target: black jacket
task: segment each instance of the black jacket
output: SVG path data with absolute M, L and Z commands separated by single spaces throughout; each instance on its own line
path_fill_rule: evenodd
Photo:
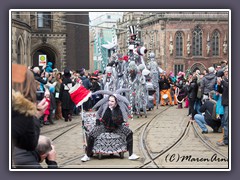
M 196 99 L 197 97 L 198 87 L 197 80 L 193 80 L 187 87 L 188 94 L 188 98 L 191 99 Z
M 35 80 L 36 80 L 41 83 L 43 84 L 47 84 L 48 80 L 44 80 L 39 74 L 35 73 L 34 72 L 34 76 Z
M 31 151 L 35 149 L 37 145 L 40 132 L 40 122 L 35 116 L 37 111 L 36 109 L 36 105 L 25 98 L 24 97 L 23 95 L 18 92 L 12 91 L 12 122 L 11 126 L 12 140 L 13 145 L 23 149 L 30 150 L 32 150 Z
M 62 109 L 73 109 L 75 105 L 74 104 L 72 100 L 68 91 L 69 91 L 71 87 L 68 86 L 68 84 L 72 84 L 71 85 L 73 88 L 74 84 L 70 78 L 64 78 L 62 83 L 60 87 L 60 93 L 59 98 L 62 103 L 61 106 L 62 104 Z
M 229 82 L 227 78 L 223 78 L 223 79 L 220 86 L 218 85 L 217 89 L 218 87 L 217 91 L 222 94 L 222 105 L 224 106 L 228 106 L 229 104 Z
M 204 116 L 204 118 L 207 124 L 208 125 L 214 129 L 220 127 L 221 123 L 221 121 L 219 120 L 214 120 L 212 119 L 212 115 L 214 104 L 214 103 L 209 100 L 207 100 L 200 108 L 200 112 L 205 113 Z
M 23 149 L 18 148 L 14 148 L 13 155 L 13 160 L 14 168 L 23 169 L 38 169 L 43 167 L 40 165 L 40 161 L 41 159 L 39 154 L 36 150 L 32 151 L 28 151 Z M 46 159 L 47 160 L 45 160 L 48 166 L 48 168 L 58 168 L 57 163 L 54 161 L 50 161 Z
M 161 78 L 159 81 L 159 89 L 161 90 L 165 90 L 170 89 L 170 80 L 168 78 L 164 77 L 165 78 Z

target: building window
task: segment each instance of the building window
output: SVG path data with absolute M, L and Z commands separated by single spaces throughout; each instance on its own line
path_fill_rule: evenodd
M 177 64 L 179 65 L 174 65 L 174 72 L 175 76 L 179 73 L 177 72 L 181 72 L 179 71 L 183 72 L 183 67 L 185 67 L 181 64 Z
M 193 41 L 192 45 L 193 44 L 192 46 L 193 50 L 192 48 L 193 52 L 193 56 L 202 56 L 202 31 L 200 27 L 198 26 L 194 29 L 193 36 Z
M 183 39 L 182 32 L 177 32 L 176 35 L 176 56 L 182 56 L 183 54 Z
M 38 28 L 49 29 L 51 29 L 51 12 L 38 12 L 37 16 L 38 20 L 37 23 L 38 21 L 37 25 L 38 23 Z
M 219 42 L 220 34 L 216 29 L 213 33 L 212 40 L 212 55 L 215 56 L 219 56 Z
M 21 64 L 24 63 L 23 60 L 23 49 L 22 42 L 21 38 L 20 38 L 17 44 L 17 50 L 16 48 L 17 54 L 17 64 Z

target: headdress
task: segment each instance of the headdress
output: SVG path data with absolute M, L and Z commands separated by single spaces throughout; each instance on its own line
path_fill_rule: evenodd
M 121 88 L 114 92 L 106 90 L 100 90 L 93 93 L 92 94 L 92 95 L 99 94 L 103 94 L 110 95 L 105 97 L 99 101 L 94 105 L 93 109 L 95 109 L 99 107 L 98 112 L 97 110 L 96 118 L 100 118 L 105 112 L 108 107 L 108 102 L 109 96 L 113 96 L 117 99 L 117 103 L 119 106 L 122 113 L 124 119 L 126 120 L 128 119 L 130 115 L 129 108 L 130 104 L 127 98 L 121 95 L 121 93 L 125 92 L 130 91 L 129 89 Z

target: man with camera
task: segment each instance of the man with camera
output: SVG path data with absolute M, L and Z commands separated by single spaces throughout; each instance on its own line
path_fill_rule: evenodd
M 223 141 L 219 142 L 217 142 L 217 145 L 222 146 L 228 145 L 229 141 L 228 137 L 229 121 L 229 88 L 228 71 L 228 66 L 227 66 L 223 68 L 223 74 L 221 73 L 219 73 L 217 80 L 217 85 L 218 83 L 217 90 L 221 95 L 222 93 L 222 104 L 224 107 L 223 125 L 222 125 L 224 130 Z
M 35 150 L 33 151 L 29 151 L 15 147 L 13 153 L 13 160 L 14 166 L 15 168 L 24 169 L 33 169 L 44 168 L 39 164 L 42 163 L 45 159 L 45 161 L 48 166 L 48 168 L 58 168 L 58 166 L 56 160 L 56 153 L 54 145 L 52 144 L 50 139 L 48 137 L 40 135 L 39 137 L 38 144 Z

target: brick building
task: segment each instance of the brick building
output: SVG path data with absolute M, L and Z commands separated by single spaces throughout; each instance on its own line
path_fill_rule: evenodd
M 59 12 L 61 11 L 45 12 L 47 11 L 40 12 L 28 11 L 30 12 L 16 11 L 12 11 L 11 13 L 12 35 L 11 33 L 12 45 L 12 62 L 16 62 L 20 64 L 25 64 L 28 66 L 38 66 L 38 57 L 43 54 L 47 56 L 47 61 L 53 63 L 54 68 L 62 69 L 66 67 L 71 69 L 76 70 L 82 67 L 89 69 L 89 30 L 88 26 L 84 26 L 81 24 L 89 24 L 89 19 L 88 12 Z
M 180 71 L 185 71 L 189 68 L 193 73 L 196 69 L 203 70 L 210 66 L 214 66 L 220 63 L 221 60 L 228 60 L 229 54 L 228 48 L 229 30 L 229 11 L 221 12 L 218 11 L 214 12 L 128 12 L 124 13 L 123 20 L 117 24 L 118 26 L 118 32 L 119 52 L 127 54 L 127 25 L 134 25 L 139 27 L 139 37 L 143 45 L 150 51 L 154 52 L 157 60 L 161 68 L 167 71 L 167 72 L 172 71 L 176 73 Z M 147 62 L 148 58 L 146 54 L 145 59 Z

